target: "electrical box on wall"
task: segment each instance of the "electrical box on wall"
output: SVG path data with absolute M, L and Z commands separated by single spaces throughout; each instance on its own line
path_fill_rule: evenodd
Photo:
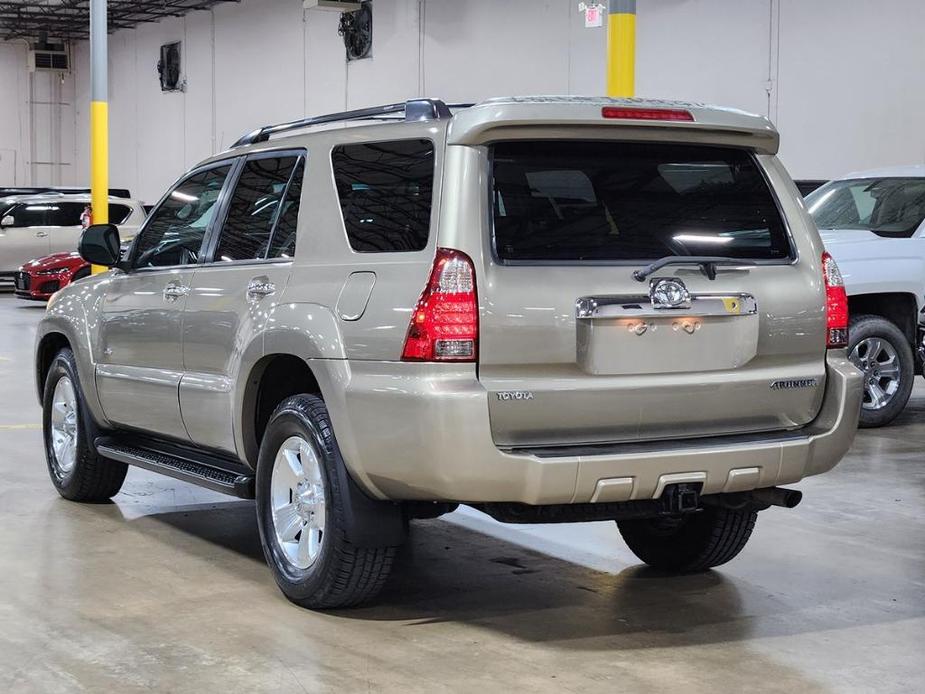
M 181 70 L 182 66 L 181 59 L 182 55 L 181 48 L 181 42 L 175 42 L 160 46 L 160 57 L 157 64 L 157 71 L 159 75 L 161 90 L 165 92 L 185 91 L 185 81 L 181 79 Z

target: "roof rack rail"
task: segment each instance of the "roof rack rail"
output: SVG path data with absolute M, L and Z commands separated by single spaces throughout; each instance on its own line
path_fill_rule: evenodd
M 271 135 L 323 124 L 360 120 L 374 119 L 404 113 L 404 121 L 426 121 L 447 119 L 453 117 L 449 106 L 439 99 L 415 99 L 409 101 L 362 109 L 329 114 L 273 125 L 264 126 L 242 137 L 232 145 L 232 149 L 247 145 L 268 141 Z M 453 104 L 453 108 L 464 108 L 472 106 L 472 104 Z

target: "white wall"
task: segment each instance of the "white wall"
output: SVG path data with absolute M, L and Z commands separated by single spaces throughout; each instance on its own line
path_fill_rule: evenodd
M 26 98 L 23 84 L 26 49 L 22 43 L 0 42 L 0 107 L 0 186 L 27 181 L 26 158 L 22 145 L 29 142 L 27 125 L 24 120 Z
M 697 101 L 734 106 L 755 113 L 768 114 L 768 95 L 771 0 L 641 0 L 637 28 L 637 94 Z
M 569 0 L 509 0 L 500 4 L 483 0 L 375 0 L 374 58 L 347 63 L 341 38 L 337 34 L 338 13 L 302 10 L 300 0 L 246 0 L 116 33 L 110 39 L 111 182 L 149 200 L 156 199 L 169 183 L 195 162 L 228 146 L 246 132 L 266 123 L 293 119 L 303 115 L 396 101 L 424 94 L 455 101 L 471 101 L 494 95 L 520 93 L 600 93 L 603 76 L 603 30 L 585 30 L 576 4 Z M 161 93 L 154 68 L 161 43 L 183 40 L 185 93 Z M 79 109 L 77 122 L 82 129 L 89 98 L 88 45 L 82 44 L 74 52 Z M 83 136 L 75 154 L 82 167 L 87 168 L 88 146 Z
M 337 13 L 301 10 L 301 0 L 245 0 L 111 35 L 111 178 L 113 186 L 130 187 L 142 198 L 153 200 L 185 169 L 259 125 L 315 113 L 400 100 L 421 94 L 461 102 L 514 93 L 599 94 L 604 90 L 604 29 L 585 29 L 574 0 L 375 0 L 374 58 L 347 64 L 337 31 Z M 857 168 L 925 161 L 925 130 L 919 124 L 925 111 L 925 42 L 919 37 L 925 22 L 925 3 L 917 0 L 639 0 L 637 86 L 639 95 L 689 99 L 725 104 L 769 115 L 782 130 L 782 158 L 795 177 L 829 177 Z M 23 45 L 0 43 L 0 88 L 18 93 L 19 109 L 0 99 L 0 180 L 7 149 L 18 149 L 17 183 L 30 174 L 28 132 L 19 125 L 29 93 Z M 89 96 L 87 45 L 75 46 L 72 107 L 63 106 L 62 143 L 71 164 L 59 167 L 63 182 L 85 182 L 88 165 L 87 127 Z M 161 43 L 183 40 L 186 93 L 160 93 L 155 67 Z
M 27 185 L 33 180 L 46 181 L 50 184 L 65 184 L 70 182 L 75 164 L 75 147 L 76 125 L 74 76 L 70 74 L 52 73 L 29 73 L 27 69 L 27 44 L 22 41 L 0 42 L 0 185 Z
M 784 136 L 791 138 L 782 149 L 785 164 L 809 177 L 876 166 L 925 162 L 925 2 L 918 0 L 780 0 L 780 30 L 778 111 L 775 119 Z
M 640 0 L 637 34 L 637 93 L 682 98 L 736 106 L 771 117 L 782 134 L 781 157 L 794 177 L 827 178 L 863 168 L 925 162 L 925 36 L 925 2 L 919 0 Z

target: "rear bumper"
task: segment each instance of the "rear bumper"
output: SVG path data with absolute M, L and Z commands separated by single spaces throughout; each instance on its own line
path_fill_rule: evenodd
M 666 484 L 702 481 L 704 494 L 732 492 L 792 483 L 835 467 L 850 446 L 856 431 L 862 396 L 861 375 L 841 352 L 831 352 L 827 358 L 827 375 L 823 405 L 814 422 L 796 433 L 635 444 L 590 449 L 500 450 L 492 441 L 488 413 L 487 393 L 475 377 L 474 366 L 341 362 L 343 373 L 331 377 L 340 382 L 327 399 L 339 443 L 350 473 L 367 492 L 379 498 L 476 502 L 518 502 L 532 505 L 620 501 L 657 498 Z

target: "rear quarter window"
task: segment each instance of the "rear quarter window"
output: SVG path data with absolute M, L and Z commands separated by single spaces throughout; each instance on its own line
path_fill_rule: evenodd
M 767 181 L 751 153 L 741 149 L 681 144 L 568 141 L 533 141 L 496 144 L 492 149 L 494 238 L 496 255 L 504 262 L 652 261 L 667 256 L 712 256 L 774 261 L 790 258 L 792 251 L 784 223 Z
M 332 162 L 336 187 L 349 244 L 354 251 L 368 253 L 421 251 L 427 246 L 429 236 L 434 182 L 435 150 L 430 140 L 403 140 L 338 146 L 332 150 Z
M 116 225 L 123 224 L 128 220 L 132 212 L 132 209 L 124 205 L 116 204 L 109 204 L 109 222 Z

